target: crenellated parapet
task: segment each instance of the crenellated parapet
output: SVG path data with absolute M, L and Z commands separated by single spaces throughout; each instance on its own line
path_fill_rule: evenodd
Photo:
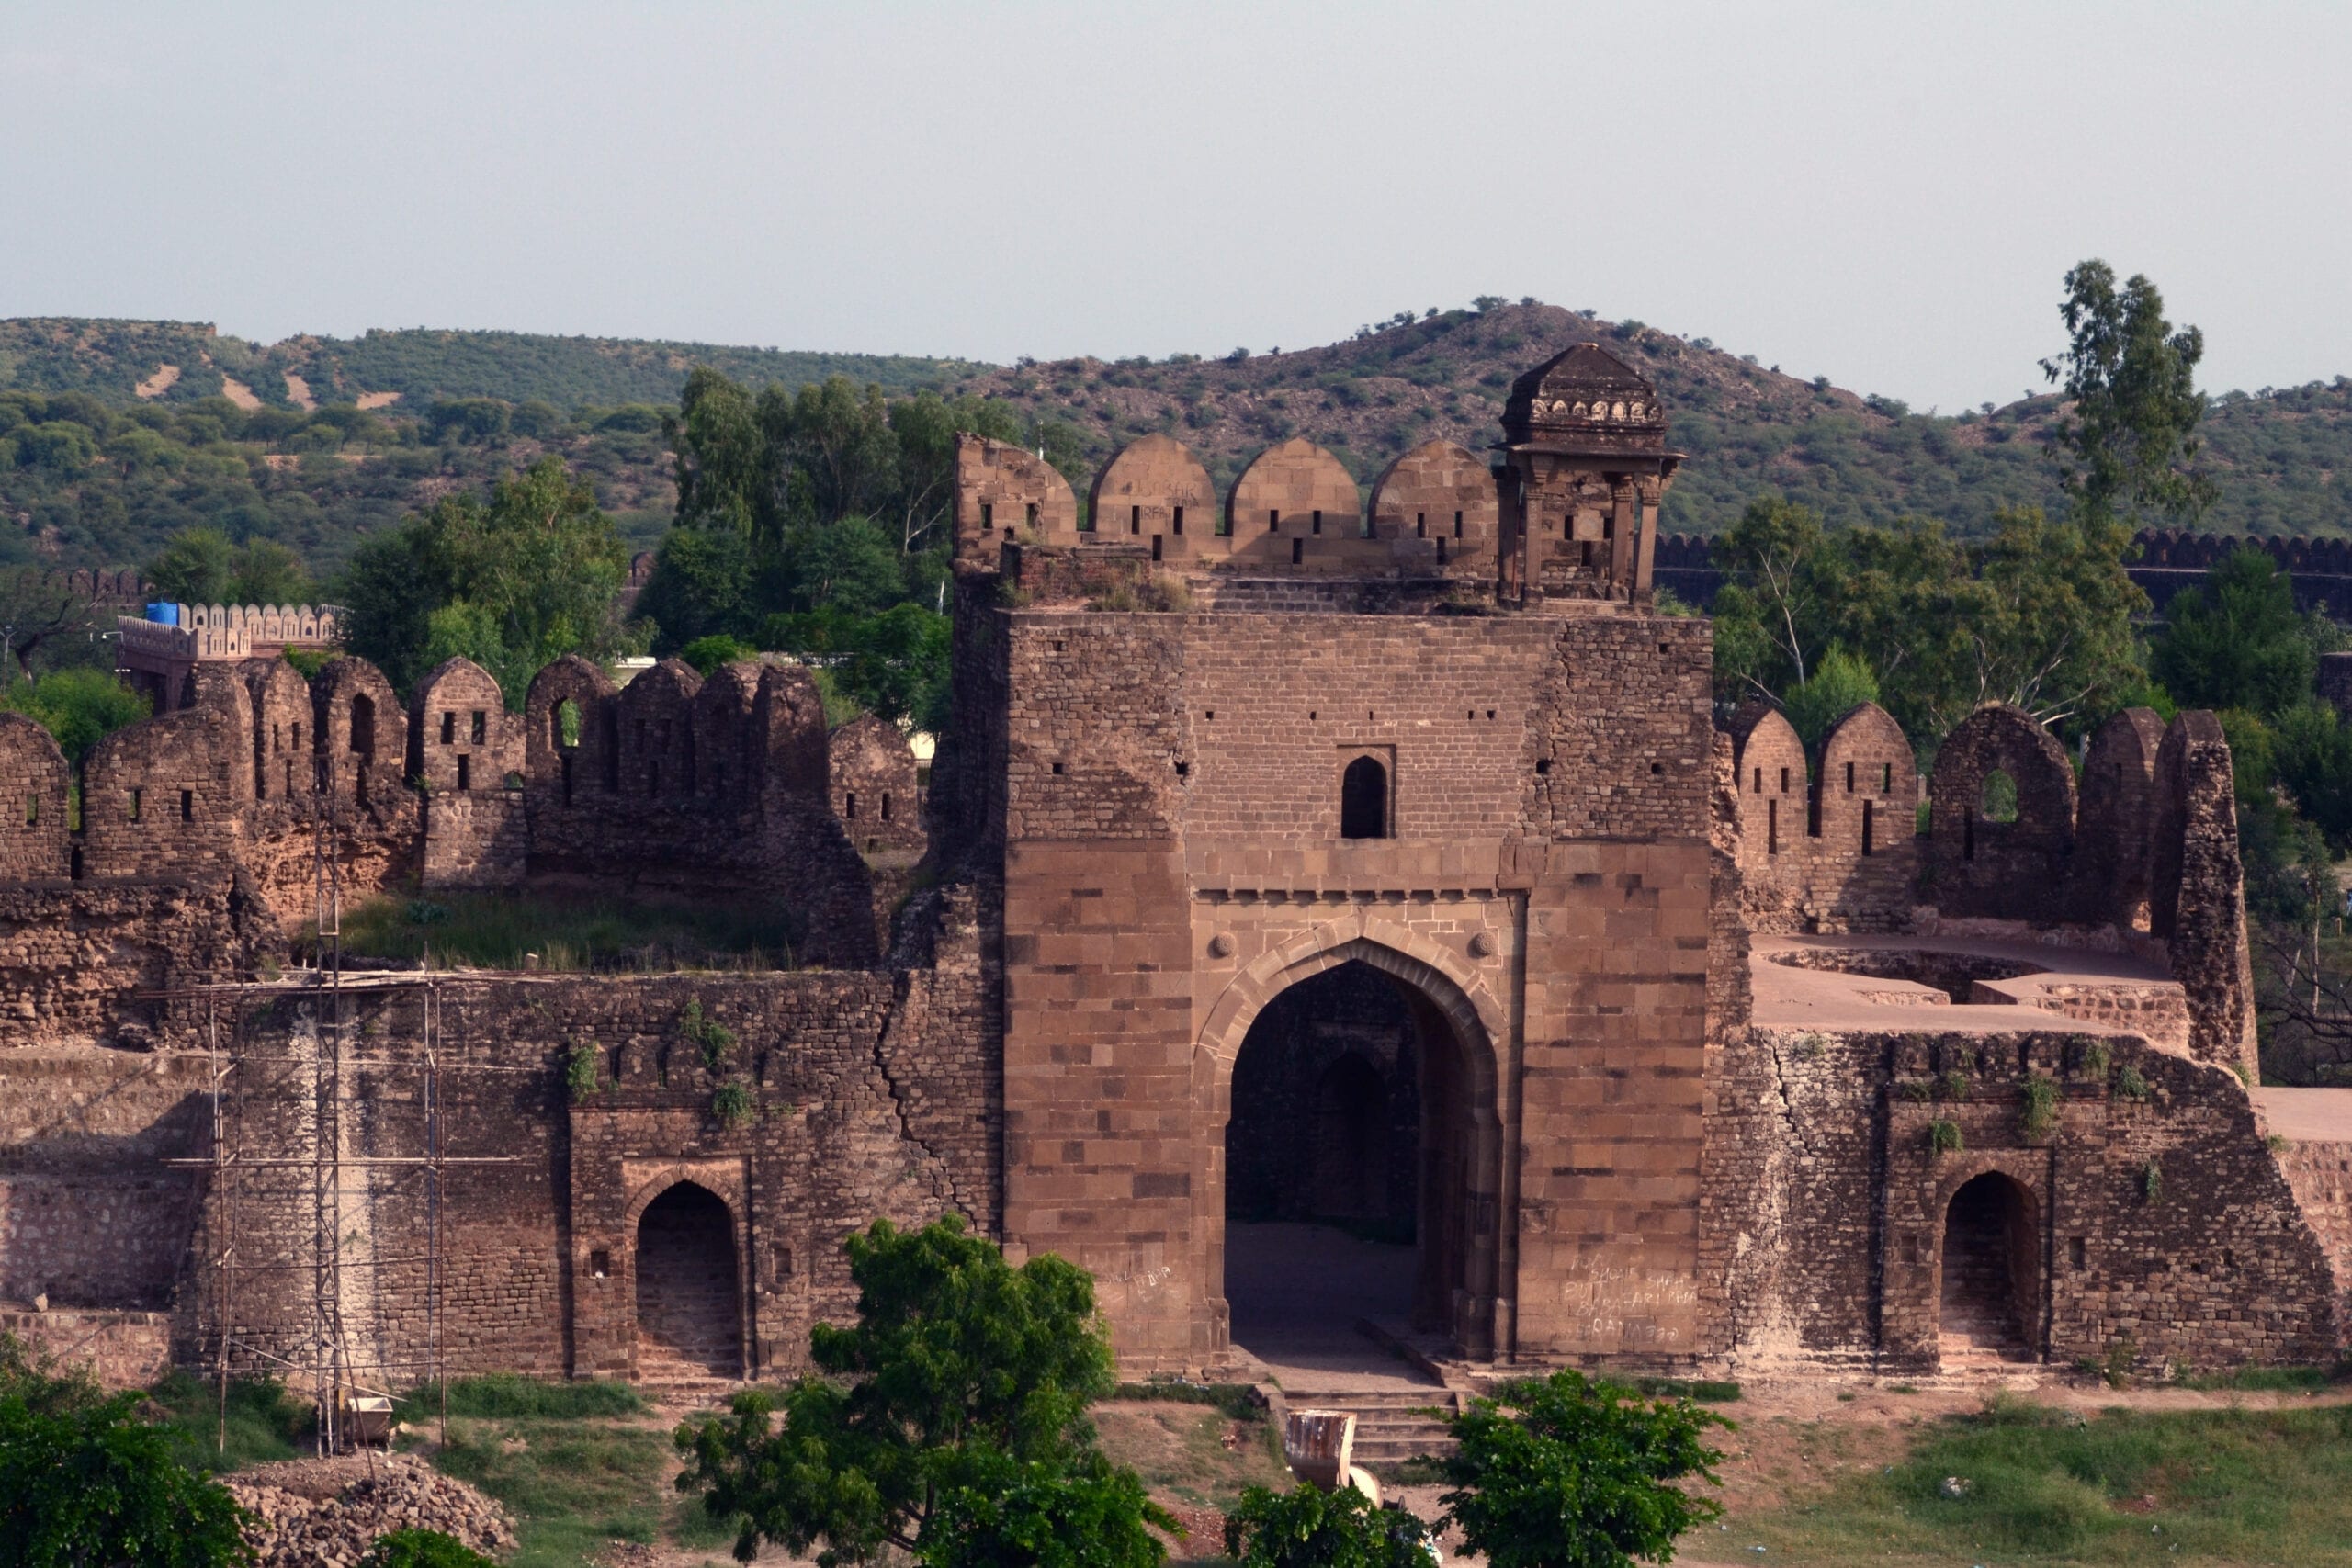
M 957 565 L 967 571 L 998 571 L 1010 546 L 1024 554 L 1023 592 L 1104 582 L 1106 572 L 1085 565 L 1039 569 L 1039 552 L 1123 562 L 1106 575 L 1174 574 L 1207 593 L 1203 608 L 1284 608 L 1280 581 L 1384 582 L 1514 605 L 1547 601 L 1647 602 L 1662 497 L 1681 457 L 1665 448 L 1666 412 L 1654 387 L 1596 344 L 1574 347 L 1520 378 L 1505 412 L 1504 440 L 1484 457 L 1451 441 L 1430 440 L 1396 457 L 1364 491 L 1336 455 L 1303 438 L 1286 439 L 1256 455 L 1221 498 L 1203 463 L 1171 435 L 1149 434 L 1119 449 L 1096 475 L 1081 508 L 1068 482 L 1036 452 L 968 434 L 958 435 L 956 515 Z M 1370 608 L 1381 602 L 1360 592 L 1343 598 L 1348 608 Z M 1408 592 L 1393 602 L 1405 608 L 1426 606 Z

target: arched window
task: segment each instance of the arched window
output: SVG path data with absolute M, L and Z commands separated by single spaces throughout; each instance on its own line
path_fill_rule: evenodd
M 1343 773 L 1341 794 L 1341 837 L 1345 839 L 1377 839 L 1388 837 L 1388 773 L 1378 759 L 1362 755 L 1349 763 Z
M 2015 778 L 2006 771 L 1996 768 L 1984 775 L 1981 806 L 1984 819 L 1992 823 L 2013 823 L 2018 818 L 2018 795 Z

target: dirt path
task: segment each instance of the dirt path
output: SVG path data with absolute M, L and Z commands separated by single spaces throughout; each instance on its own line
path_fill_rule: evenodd
M 281 373 L 289 400 L 304 412 L 314 412 L 317 407 L 317 403 L 304 378 L 289 371 Z
M 160 366 L 153 375 L 137 383 L 134 389 L 135 395 L 143 400 L 152 400 L 160 397 L 179 380 L 182 373 L 177 366 L 166 363 Z
M 232 377 L 223 374 L 222 395 L 235 406 L 247 412 L 257 411 L 265 405 L 248 385 Z

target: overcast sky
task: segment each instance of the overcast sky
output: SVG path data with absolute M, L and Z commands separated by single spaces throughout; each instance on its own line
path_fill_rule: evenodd
M 2090 254 L 2156 279 L 2175 317 L 2205 329 L 2207 389 L 2292 384 L 2352 369 L 2352 5 L 62 5 L 6 0 L 0 51 L 0 312 L 199 319 L 249 338 L 425 324 L 979 357 L 1151 355 L 1320 344 L 1395 311 L 1519 295 L 1643 321 L 1851 388 L 1951 410 L 2041 386 L 2034 362 L 2061 345 L 2055 305 L 2065 268 Z

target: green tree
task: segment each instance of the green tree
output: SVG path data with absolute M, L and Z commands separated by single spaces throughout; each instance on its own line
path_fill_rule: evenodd
M 309 574 L 299 555 L 289 547 L 271 539 L 251 538 L 232 554 L 228 591 L 231 604 L 263 605 L 295 604 L 308 602 L 314 594 Z
M 36 677 L 36 660 L 54 666 L 101 652 L 103 646 L 95 638 L 102 617 L 91 593 L 76 589 L 69 575 L 40 567 L 21 566 L 0 569 L 0 639 L 17 668 L 12 672 L 0 671 L 0 679 L 17 677 L 28 682 Z
M 890 403 L 888 421 L 898 444 L 899 463 L 893 514 L 897 517 L 901 552 L 911 554 L 934 540 L 949 520 L 954 492 L 956 435 L 963 432 L 1011 444 L 1021 440 L 1023 426 L 1019 415 L 1006 403 L 971 397 L 949 401 L 927 391 Z
M 1306 1485 L 1283 1494 L 1251 1485 L 1225 1520 L 1225 1549 L 1242 1568 L 1434 1568 L 1436 1560 L 1424 1542 L 1424 1526 L 1407 1512 L 1375 1509 L 1364 1495 L 1347 1485 L 1329 1493 Z
M 2195 369 L 2202 355 L 2202 333 L 2192 325 L 2175 332 L 2165 319 L 2161 293 L 2144 275 L 2135 275 L 2120 287 L 2109 264 L 2092 258 L 2069 270 L 2060 310 L 2071 341 L 2064 354 L 2041 365 L 2070 401 L 2052 432 L 2063 457 L 2062 483 L 2081 507 L 2095 514 L 2121 516 L 2133 527 L 2167 522 L 2192 523 L 2213 500 L 2213 486 L 2192 468 L 2199 446 L 2195 433 L 2207 401 L 2194 388 Z
M 1717 664 L 1734 682 L 1767 694 L 1804 682 L 1818 629 L 1820 578 L 1818 556 L 1825 537 L 1819 518 L 1811 509 L 1769 495 L 1750 502 L 1736 524 L 1714 543 L 1713 559 L 1732 579 L 1717 595 Z
M 510 705 L 519 708 L 532 675 L 565 652 L 606 659 L 632 646 L 614 606 L 627 570 L 627 553 L 614 524 L 595 505 L 593 491 L 551 456 L 496 483 L 487 499 L 455 493 L 357 551 L 343 584 L 347 647 L 378 663 L 397 686 L 405 687 L 440 660 L 458 654 L 472 659 L 498 679 Z
M 994 1472 L 956 1484 L 941 1495 L 918 1560 L 928 1568 L 1158 1568 L 1167 1555 L 1151 1525 L 1182 1536 L 1183 1529 L 1174 1517 L 1149 1500 L 1139 1477 L 1130 1469 L 1114 1465 L 1099 1451 L 1089 1450 L 1064 1463 L 1038 1461 L 994 1467 Z
M 1704 1444 L 1708 1427 L 1732 1424 L 1685 1401 L 1649 1401 L 1623 1388 L 1566 1370 L 1543 1380 L 1518 1382 L 1448 1420 L 1461 1447 L 1442 1466 L 1453 1489 L 1441 1498 L 1469 1551 L 1484 1553 L 1493 1568 L 1632 1568 L 1636 1560 L 1668 1561 L 1680 1534 L 1720 1515 L 1720 1505 L 1675 1484 L 1689 1476 L 1714 1483 L 1711 1468 L 1723 1456 Z
M 854 615 L 873 613 L 897 600 L 902 581 L 899 553 L 888 534 L 865 517 L 846 517 L 827 525 L 807 525 L 793 532 L 789 555 L 795 606 L 803 610 L 829 606 Z
M 7 1337 L 0 1337 L 0 1563 L 34 1565 L 160 1568 L 215 1568 L 253 1560 L 241 1537 L 242 1512 L 228 1492 L 175 1461 L 168 1434 L 137 1417 L 138 1393 L 105 1397 L 87 1378 L 62 1377 Z
M 726 634 L 716 634 L 699 638 L 678 650 L 678 657 L 707 677 L 725 664 L 755 657 L 758 650 L 750 645 Z
M 680 525 L 671 528 L 658 547 L 654 568 L 637 602 L 637 611 L 658 627 L 655 648 L 665 652 L 710 636 L 748 634 L 756 625 L 760 564 L 749 536 L 729 526 L 705 527 Z
M 234 567 L 234 547 L 224 533 L 209 525 L 179 529 L 143 570 L 149 588 L 161 601 L 192 604 L 227 603 Z
M 2183 705 L 2216 709 L 2245 708 L 2271 719 L 2310 697 L 2318 656 L 2310 626 L 2295 607 L 2290 581 L 2266 550 L 2244 546 L 2229 552 L 2209 570 L 2204 585 L 2177 592 L 2165 605 L 2163 628 L 2151 648 L 2150 672 Z
M 744 1519 L 735 1553 L 748 1562 L 763 1540 L 800 1553 L 824 1543 L 817 1561 L 827 1567 L 871 1561 L 891 1548 L 921 1557 L 952 1551 L 934 1526 L 963 1537 L 996 1529 L 967 1494 L 996 1495 L 1013 1483 L 1046 1484 L 1044 1476 L 1086 1474 L 1094 1449 L 1085 1408 L 1113 1387 L 1111 1353 L 1087 1272 L 1050 1254 L 1011 1268 L 994 1245 L 967 1234 L 955 1215 L 909 1233 L 882 1221 L 844 1243 L 859 1296 L 855 1326 L 817 1325 L 810 1337 L 816 1372 L 781 1391 L 757 1390 L 735 1395 L 728 1415 L 683 1423 L 675 1439 L 689 1460 L 679 1488 L 701 1493 L 712 1516 Z M 1023 1516 L 1055 1508 L 1040 1498 Z
M 1810 679 L 1787 694 L 1785 714 L 1807 747 L 1817 745 L 1838 718 L 1862 704 L 1879 702 L 1879 686 L 1867 663 L 1840 646 L 1833 645 L 1815 665 Z
M 24 679 L 0 691 L 0 710 L 19 713 L 41 725 L 55 739 L 69 762 L 77 766 L 95 744 L 108 734 L 151 716 L 150 698 L 123 685 L 111 671 L 89 667 L 55 671 L 36 683 Z

